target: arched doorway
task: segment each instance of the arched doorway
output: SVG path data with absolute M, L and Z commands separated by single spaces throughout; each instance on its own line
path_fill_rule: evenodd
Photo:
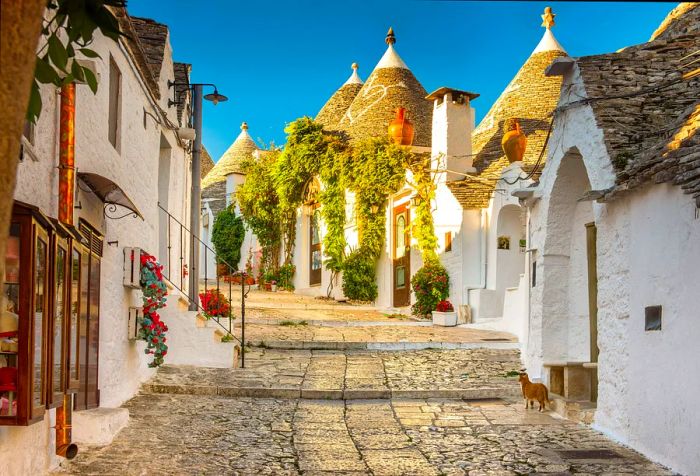
M 518 205 L 510 204 L 501 208 L 497 219 L 496 274 L 496 290 L 500 315 L 503 317 L 504 301 L 509 290 L 517 289 L 520 283 L 521 276 L 525 271 L 525 234 L 524 209 Z
M 542 345 L 544 361 L 573 362 L 597 362 L 597 287 L 596 264 L 596 237 L 592 202 L 583 198 L 586 191 L 590 190 L 591 186 L 583 157 L 574 148 L 562 158 L 549 200 L 543 254 Z

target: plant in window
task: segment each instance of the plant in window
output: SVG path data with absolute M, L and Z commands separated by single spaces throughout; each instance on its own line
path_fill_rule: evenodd
M 139 331 L 139 338 L 146 341 L 147 346 L 144 352 L 154 356 L 153 362 L 149 363 L 149 367 L 157 367 L 163 364 L 168 348 L 166 344 L 167 339 L 165 335 L 169 328 L 160 320 L 160 316 L 157 311 L 166 306 L 167 287 L 164 280 L 162 272 L 163 268 L 152 255 L 142 252 L 140 258 L 140 283 L 143 294 L 143 317 Z
M 210 289 L 199 295 L 204 316 L 208 319 L 223 317 L 229 317 L 231 310 L 230 302 L 228 300 L 218 289 Z

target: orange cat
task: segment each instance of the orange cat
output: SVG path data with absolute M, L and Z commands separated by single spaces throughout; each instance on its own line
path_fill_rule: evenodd
M 549 403 L 547 387 L 541 383 L 531 383 L 527 374 L 528 373 L 520 373 L 519 382 L 520 380 L 523 396 L 526 401 L 526 410 L 529 402 L 530 408 L 534 408 L 534 402 L 536 399 L 539 403 L 539 410 L 540 412 L 544 411 L 545 406 L 545 402 Z

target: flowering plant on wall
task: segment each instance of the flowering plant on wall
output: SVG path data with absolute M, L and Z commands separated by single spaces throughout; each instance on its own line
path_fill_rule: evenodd
M 441 312 L 454 312 L 454 308 L 452 304 L 449 300 L 442 300 L 437 304 L 436 311 Z
M 147 346 L 144 352 L 148 354 L 153 354 L 154 358 L 148 367 L 157 367 L 162 365 L 168 348 L 165 334 L 168 330 L 167 326 L 161 320 L 157 311 L 166 306 L 167 287 L 164 280 L 162 272 L 163 266 L 159 264 L 154 256 L 142 251 L 140 258 L 141 267 L 140 278 L 140 283 L 143 294 L 143 317 L 139 331 L 139 337 L 147 342 Z
M 216 289 L 211 289 L 199 295 L 204 314 L 206 318 L 229 317 L 231 309 L 228 299 Z

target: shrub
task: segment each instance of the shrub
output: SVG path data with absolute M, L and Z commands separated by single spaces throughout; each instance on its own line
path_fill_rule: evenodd
M 212 242 L 214 246 L 219 264 L 225 263 L 237 270 L 241 255 L 241 248 L 245 234 L 245 228 L 241 217 L 236 216 L 233 204 L 220 212 L 215 219 L 212 231 Z
M 277 274 L 278 279 L 277 283 L 279 287 L 286 290 L 293 291 L 294 289 L 293 279 L 295 272 L 295 266 L 291 262 L 280 267 Z
M 437 259 L 427 261 L 422 268 L 420 268 L 412 278 L 411 285 L 416 298 L 416 302 L 412 307 L 413 315 L 426 316 L 436 309 L 439 302 L 445 300 L 449 294 L 449 277 L 446 270 Z
M 437 304 L 436 309 L 436 311 L 441 312 L 453 312 L 454 308 L 452 304 L 449 300 L 442 300 Z
M 375 258 L 370 252 L 362 248 L 352 252 L 346 259 L 343 266 L 343 281 L 342 288 L 346 297 L 353 300 L 364 301 L 374 301 L 377 297 L 378 292 L 375 280 Z

